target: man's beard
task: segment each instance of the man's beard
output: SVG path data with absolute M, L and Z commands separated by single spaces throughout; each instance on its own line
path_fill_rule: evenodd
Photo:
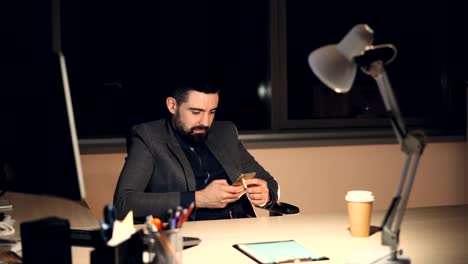
M 175 129 L 183 139 L 184 140 L 191 145 L 195 145 L 200 144 L 205 142 L 208 136 L 209 127 L 200 125 L 199 126 L 195 126 L 189 129 L 186 129 L 183 124 L 177 113 L 176 114 L 173 119 L 173 124 Z M 206 132 L 197 133 L 193 132 L 196 130 L 203 130 Z

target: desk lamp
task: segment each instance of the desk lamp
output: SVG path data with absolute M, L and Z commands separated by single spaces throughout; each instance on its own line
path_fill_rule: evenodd
M 352 28 L 344 38 L 337 44 L 323 46 L 311 52 L 308 58 L 309 65 L 316 76 L 327 86 L 338 93 L 345 93 L 350 90 L 355 77 L 358 65 L 362 71 L 375 79 L 387 113 L 389 117 L 398 142 L 406 157 L 397 191 L 386 213 L 382 226 L 382 244 L 391 248 L 390 254 L 383 257 L 377 263 L 410 263 L 410 259 L 402 255 L 402 252 L 398 250 L 400 228 L 405 212 L 419 161 L 425 146 L 423 133 L 409 133 L 406 128 L 383 64 L 389 64 L 396 56 L 396 49 L 392 44 L 372 45 L 374 32 L 367 24 L 358 24 Z M 388 51 L 391 51 L 391 57 L 388 56 Z

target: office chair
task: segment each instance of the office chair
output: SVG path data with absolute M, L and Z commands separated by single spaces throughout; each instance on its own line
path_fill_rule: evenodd
M 277 201 L 271 208 L 267 209 L 265 209 L 269 211 L 269 216 L 281 216 L 285 214 L 297 214 L 301 211 L 300 210 L 297 206 L 287 203 Z

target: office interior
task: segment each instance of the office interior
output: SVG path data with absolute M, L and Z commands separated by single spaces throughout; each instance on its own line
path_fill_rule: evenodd
M 254 143 L 245 142 L 246 147 L 256 158 L 281 184 L 281 200 L 290 202 L 300 207 L 303 213 L 314 213 L 340 211 L 345 210 L 344 196 L 349 189 L 368 189 L 376 194 L 375 209 L 387 209 L 399 180 L 404 157 L 400 150 L 400 146 L 395 143 L 368 140 L 364 143 L 348 140 L 341 145 L 337 143 L 330 144 L 304 139 L 285 140 L 271 142 L 267 138 Z M 466 166 L 468 160 L 466 134 L 455 137 L 439 137 L 428 143 L 420 163 L 408 207 L 415 207 L 468 204 L 468 170 Z M 124 138 L 120 138 L 104 150 L 100 147 L 89 147 L 85 140 L 80 139 L 84 174 L 87 196 L 86 201 L 97 219 L 101 219 L 103 206 L 112 202 L 114 188 L 126 156 Z M 241 140 L 245 134 L 241 131 Z
M 383 139 L 372 137 L 364 141 L 362 137 L 344 138 L 330 141 L 327 136 L 312 138 L 299 133 L 290 137 L 281 137 L 283 132 L 295 134 L 293 129 L 277 129 L 279 123 L 286 123 L 286 128 L 294 127 L 284 117 L 286 109 L 281 106 L 272 109 L 272 127 L 277 126 L 273 130 L 254 134 L 242 130 L 243 121 L 248 120 L 252 123 L 260 123 L 265 120 L 250 120 L 248 113 L 238 120 L 240 127 L 240 138 L 258 161 L 277 179 L 281 186 L 281 200 L 292 203 L 300 207 L 302 213 L 315 213 L 345 211 L 344 196 L 348 190 L 359 189 L 371 190 L 377 196 L 373 207 L 379 211 L 388 208 L 397 187 L 404 161 L 404 156 L 389 126 Z M 408 207 L 421 207 L 468 204 L 468 182 L 466 129 L 462 128 L 463 133 L 430 135 L 418 168 Z M 106 140 L 81 140 L 83 165 L 89 205 L 95 215 L 99 217 L 103 205 L 112 201 L 113 190 L 126 156 L 124 138 Z M 286 12 L 289 1 L 269 1 L 271 9 L 272 23 L 272 38 L 280 38 L 279 44 L 271 43 L 271 83 L 278 86 L 285 86 L 283 73 L 288 71 L 284 65 L 290 61 L 284 58 L 284 52 L 274 45 L 281 45 L 281 40 L 288 37 L 283 34 L 275 35 L 275 27 L 281 28 L 285 26 L 281 19 L 288 16 Z M 307 8 L 302 8 L 298 3 L 293 12 L 299 12 L 303 16 L 319 16 L 316 11 L 317 7 L 324 11 L 325 17 L 329 14 L 335 19 L 327 25 L 332 28 L 341 21 L 340 16 L 349 18 L 351 12 L 345 12 L 346 8 L 362 12 L 372 20 L 378 21 L 380 7 L 376 7 L 374 3 L 363 2 L 359 8 L 353 4 L 343 4 L 343 10 L 333 13 L 334 3 L 303 3 Z M 430 31 L 432 26 L 437 25 L 440 21 L 429 24 L 423 21 L 433 13 L 446 8 L 452 12 L 457 12 L 450 4 L 442 5 L 438 3 L 428 6 L 427 13 L 416 14 L 420 5 L 406 5 L 405 1 L 395 1 L 381 16 L 392 18 L 394 13 L 401 14 L 401 21 L 412 21 L 412 14 L 420 18 L 413 26 L 428 26 L 425 30 Z M 466 26 L 466 19 L 454 22 L 462 31 L 454 33 L 465 42 Z M 462 59 L 462 65 L 458 65 L 465 81 L 462 88 L 466 90 L 468 86 L 466 59 Z M 292 102 L 284 102 L 289 94 L 283 90 L 273 95 L 272 101 L 280 101 L 282 105 Z M 230 101 L 230 97 L 221 97 L 221 107 L 236 108 L 237 102 L 222 103 L 222 99 Z M 394 41 L 402 36 L 390 34 L 390 40 L 376 34 L 376 40 Z M 306 39 L 308 28 L 298 27 L 299 35 Z M 424 102 L 425 95 L 421 94 L 412 104 L 416 106 Z M 462 44 L 448 41 L 452 49 L 465 48 Z M 389 73 L 390 81 L 396 83 L 400 76 Z M 467 58 L 465 50 L 456 52 L 458 57 Z M 320 100 L 307 101 L 307 105 L 320 105 Z M 230 55 L 221 53 L 220 58 L 230 60 Z M 395 64 L 405 59 L 404 54 L 396 59 Z M 314 87 L 309 90 L 319 93 L 321 87 Z M 418 44 L 422 46 L 432 39 L 425 39 Z M 432 55 L 428 55 L 425 63 L 429 62 Z M 388 66 L 388 68 L 402 66 L 402 64 Z M 377 98 L 376 102 L 380 104 L 382 99 Z M 466 105 L 460 112 L 466 112 Z M 395 28 L 399 20 L 394 20 Z M 413 63 L 411 55 L 408 63 Z M 312 75 L 311 71 L 307 69 L 307 74 Z M 467 123 L 463 119 L 458 123 Z M 277 132 L 278 137 L 271 136 Z M 324 107 L 323 112 L 330 110 Z M 100 186 L 111 186 L 104 189 Z M 260 215 L 266 213 L 259 210 Z M 295 99 L 302 97 L 296 95 Z M 367 7 L 370 11 L 366 14 Z M 448 17 L 454 17 L 457 13 Z
M 288 138 L 272 140 L 269 135 L 260 133 L 252 134 L 240 130 L 240 139 L 244 141 L 245 146 L 258 162 L 276 178 L 281 187 L 280 200 L 298 206 L 303 214 L 346 213 L 345 194 L 350 190 L 371 190 L 375 196 L 374 211 L 386 211 L 396 191 L 405 157 L 391 134 L 384 140 L 364 140 L 350 139 L 330 143 L 321 139 L 311 139 L 300 135 L 292 139 Z M 468 204 L 468 157 L 467 128 L 463 135 L 431 137 L 420 161 L 409 201 L 408 208 L 447 206 Z M 125 138 L 119 138 L 90 140 L 83 138 L 79 139 L 86 195 L 85 201 L 96 222 L 102 219 L 104 206 L 112 203 L 115 187 L 126 157 Z M 268 216 L 268 211 L 256 209 L 258 217 Z M 465 90 L 468 95 L 468 72 L 465 72 Z M 256 140 L 249 140 L 249 136 L 254 136 Z

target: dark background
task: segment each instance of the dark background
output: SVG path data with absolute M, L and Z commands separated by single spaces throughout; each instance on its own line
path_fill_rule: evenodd
M 401 111 L 410 123 L 415 120 L 426 120 L 441 126 L 452 126 L 456 123 L 463 125 L 465 106 L 465 86 L 462 80 L 468 80 L 466 66 L 467 57 L 466 53 L 467 21 L 464 14 L 464 4 L 451 1 L 416 2 L 398 0 L 385 3 L 377 3 L 373 1 L 359 1 L 359 3 L 350 1 L 287 1 L 288 65 L 288 111 L 290 119 L 300 119 L 355 118 L 360 119 L 385 118 L 385 111 L 377 86 L 373 79 L 359 71 L 351 91 L 347 94 L 337 94 L 327 88 L 312 74 L 305 59 L 311 51 L 322 46 L 339 42 L 354 25 L 362 23 L 368 24 L 374 31 L 374 44 L 393 43 L 398 50 L 396 59 L 385 68 L 400 105 Z
M 160 118 L 166 115 L 165 99 L 176 84 L 182 81 L 191 82 L 211 82 L 220 86 L 222 90 L 219 110 L 216 118 L 235 120 L 239 127 L 253 129 L 265 129 L 269 128 L 268 107 L 257 97 L 257 86 L 267 81 L 268 67 L 268 6 L 265 1 L 100 1 L 100 3 L 68 5 L 64 6 L 64 13 L 71 15 L 64 20 L 64 48 L 69 62 L 71 79 L 77 108 L 77 125 L 82 137 L 123 135 L 131 125 Z
M 270 58 L 270 1 L 263 0 L 194 1 L 63 1 L 61 13 L 62 29 L 62 46 L 67 61 L 79 138 L 105 138 L 125 136 L 131 125 L 167 116 L 164 100 L 175 84 L 183 80 L 202 83 L 208 81 L 217 83 L 222 89 L 217 119 L 234 121 L 241 131 L 272 131 L 272 111 L 287 111 L 288 120 L 334 120 L 336 128 L 350 127 L 341 120 L 364 120 L 367 127 L 376 126 L 371 120 L 385 118 L 380 97 L 372 79 L 359 72 L 352 92 L 345 95 L 336 94 L 323 86 L 308 68 L 307 53 L 323 45 L 338 42 L 356 23 L 368 23 L 375 31 L 375 44 L 392 43 L 399 49 L 398 57 L 387 69 L 403 114 L 411 123 L 442 128 L 466 128 L 466 100 L 464 80 L 468 79 L 466 47 L 467 27 L 466 4 L 453 1 L 434 1 L 430 3 L 412 3 L 400 0 L 385 4 L 368 1 L 349 3 L 345 1 L 286 1 L 287 65 L 287 72 L 272 73 L 287 77 L 287 87 L 271 87 Z M 21 90 L 25 85 L 47 90 L 35 77 L 47 74 L 49 67 L 40 61 L 41 56 L 51 51 L 49 5 L 42 1 L 14 1 L 1 4 L 1 70 L 3 77 L 1 87 L 4 100 L 8 100 L 12 90 Z M 269 93 L 287 89 L 287 109 L 275 107 Z M 44 96 L 36 99 L 47 102 Z M 275 132 L 286 130 L 280 127 Z

